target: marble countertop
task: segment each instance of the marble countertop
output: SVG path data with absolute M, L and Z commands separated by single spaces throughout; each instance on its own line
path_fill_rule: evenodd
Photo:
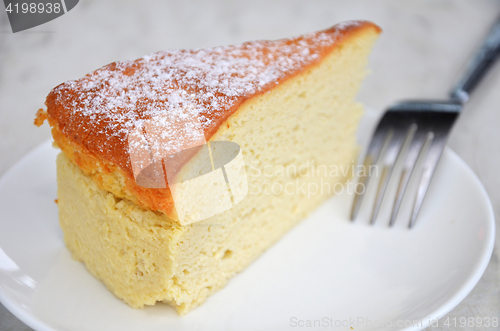
M 0 14 L 0 176 L 4 173 L 25 154 L 50 136 L 48 125 L 37 129 L 32 123 L 34 114 L 43 104 L 49 90 L 63 81 L 79 77 L 114 60 L 133 59 L 155 51 L 172 48 L 194 48 L 238 43 L 249 40 L 287 37 L 325 28 L 341 21 L 352 19 L 366 19 L 378 23 L 384 31 L 371 56 L 372 74 L 366 79 L 358 99 L 371 108 L 381 110 L 396 100 L 411 98 L 443 98 L 494 19 L 500 14 L 500 0 L 446 0 L 412 1 L 380 0 L 322 1 L 272 0 L 236 1 L 106 1 L 82 0 L 75 8 L 60 18 L 35 28 L 15 34 L 11 33 L 5 12 Z M 497 170 L 500 165 L 500 65 L 498 65 L 466 106 L 453 131 L 449 144 L 479 176 L 491 198 L 499 226 L 500 206 L 500 177 Z M 500 316 L 500 236 L 497 232 L 495 250 L 485 274 L 467 298 L 446 316 L 465 317 Z M 30 329 L 0 305 L 0 331 Z

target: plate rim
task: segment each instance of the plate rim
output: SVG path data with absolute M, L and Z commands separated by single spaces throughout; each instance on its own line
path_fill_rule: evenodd
M 485 231 L 485 243 L 482 254 L 474 271 L 460 289 L 443 304 L 430 315 L 426 316 L 422 321 L 437 317 L 439 320 L 461 303 L 474 288 L 482 277 L 491 259 L 495 244 L 495 237 L 496 229 L 495 216 L 492 204 L 488 194 L 478 175 L 472 169 L 454 150 L 446 145 L 445 151 L 469 173 L 474 181 L 478 186 L 482 199 L 486 203 L 488 218 L 485 224 L 487 225 L 489 231 Z M 0 303 L 11 313 L 22 322 L 32 329 L 39 331 L 62 331 L 67 329 L 57 329 L 41 320 L 40 318 L 30 313 L 13 302 L 0 286 Z M 41 150 L 52 144 L 52 139 L 48 139 L 32 149 L 11 166 L 0 178 L 0 187 L 2 187 L 8 176 L 18 167 L 25 163 Z M 420 327 L 411 327 L 400 329 L 407 331 L 413 331 L 422 330 L 427 327 L 423 325 Z
M 470 294 L 484 274 L 485 271 L 488 266 L 491 259 L 495 244 L 496 227 L 494 210 L 488 194 L 484 186 L 479 177 L 465 161 L 454 151 L 450 147 L 446 146 L 445 150 L 471 174 L 475 182 L 479 184 L 480 192 L 487 203 L 486 204 L 490 222 L 486 222 L 491 231 L 484 231 L 488 238 L 485 237 L 485 241 L 484 252 L 477 265 L 475 271 L 456 293 L 447 300 L 441 307 L 437 309 L 433 315 L 429 315 L 422 319 L 422 321 L 437 317 L 439 320 L 455 308 Z M 426 326 L 413 328 L 412 327 L 401 329 L 405 331 L 414 331 L 427 329 Z

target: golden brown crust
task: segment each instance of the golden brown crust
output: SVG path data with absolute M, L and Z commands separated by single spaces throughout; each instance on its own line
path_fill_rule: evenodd
M 127 147 L 127 125 L 131 125 L 129 118 L 133 117 L 137 120 L 146 120 L 151 113 L 147 106 L 150 99 L 137 100 L 132 117 L 129 110 L 119 104 L 113 111 L 114 116 L 109 116 L 101 109 L 91 108 L 104 97 L 98 94 L 113 84 L 111 76 L 117 72 L 124 77 L 132 76 L 146 66 L 144 58 L 134 61 L 113 63 L 98 70 L 79 80 L 63 83 L 50 92 L 46 101 L 48 117 L 54 139 L 64 153 L 103 189 L 113 192 L 116 196 L 129 199 L 140 206 L 165 213 L 171 220 L 176 220 L 175 209 L 169 189 L 155 189 L 140 187 L 135 181 Z M 202 128 L 208 141 L 224 122 L 245 102 L 273 88 L 277 83 L 281 83 L 311 67 L 316 65 L 337 46 L 357 33 L 372 29 L 380 33 L 380 28 L 369 22 L 350 22 L 335 26 L 327 30 L 293 39 L 248 43 L 238 46 L 244 57 L 257 56 L 260 61 L 279 49 L 290 48 L 296 52 L 307 48 L 308 54 L 302 56 L 295 63 L 259 88 L 234 95 L 232 90 L 215 90 L 218 108 L 214 110 L 214 103 L 205 100 L 200 103 L 201 109 L 198 114 L 202 120 Z M 201 77 L 194 77 L 190 80 L 183 77 L 179 79 L 173 78 L 167 83 L 174 84 L 175 90 L 193 92 L 193 86 L 205 93 L 213 93 Z M 160 62 L 177 55 L 158 53 Z M 224 56 L 224 52 L 231 54 L 234 49 L 225 48 L 217 50 L 219 56 Z M 172 100 L 164 100 L 154 105 L 164 107 L 169 111 L 168 105 Z M 43 123 L 43 115 L 37 113 L 36 124 Z M 184 57 L 193 56 L 192 51 L 180 51 Z M 265 69 L 272 64 L 265 61 Z M 128 87 L 122 87 L 126 94 Z M 254 85 L 256 81 L 248 81 Z
M 47 118 L 47 112 L 41 108 L 40 108 L 35 115 L 34 124 L 35 125 L 39 127 L 42 125 Z
M 64 152 L 67 157 L 82 169 L 83 172 L 94 180 L 100 188 L 111 192 L 120 198 L 125 198 L 144 208 L 162 212 L 172 220 L 177 219 L 171 194 L 169 189 L 157 189 L 145 188 L 138 185 L 133 177 L 114 164 L 98 158 L 84 147 L 76 144 L 58 130 L 56 125 L 52 125 L 52 135 L 59 148 Z M 49 117 L 49 123 L 52 121 Z

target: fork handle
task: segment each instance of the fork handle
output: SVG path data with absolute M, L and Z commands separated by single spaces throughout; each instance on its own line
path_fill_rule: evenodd
M 469 99 L 470 95 L 475 88 L 487 72 L 493 65 L 500 56 L 500 16 L 494 24 L 479 50 L 470 62 L 466 71 L 462 78 L 450 93 L 450 97 L 455 100 L 465 103 Z

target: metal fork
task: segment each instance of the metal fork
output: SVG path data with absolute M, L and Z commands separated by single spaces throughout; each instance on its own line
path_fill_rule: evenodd
M 450 93 L 448 101 L 406 101 L 398 103 L 389 108 L 379 122 L 373 135 L 364 160 L 364 175 L 359 177 L 359 182 L 365 189 L 360 192 L 356 192 L 351 213 L 351 220 L 355 220 L 359 212 L 371 175 L 371 171 L 366 172 L 382 158 L 382 170 L 371 216 L 370 223 L 375 224 L 389 181 L 397 160 L 401 157 L 403 146 L 409 143 L 390 219 L 389 226 L 393 226 L 399 211 L 405 192 L 418 159 L 423 157 L 423 170 L 409 223 L 409 229 L 414 226 L 436 168 L 453 125 L 470 95 L 479 82 L 500 56 L 500 16 L 488 34 L 482 46 L 471 61 L 463 77 Z M 424 145 L 428 146 L 423 154 Z

